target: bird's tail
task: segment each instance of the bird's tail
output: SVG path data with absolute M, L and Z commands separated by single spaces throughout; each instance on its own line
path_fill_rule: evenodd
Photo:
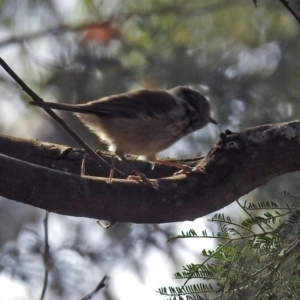
M 42 108 L 51 109 L 63 110 L 64 111 L 79 112 L 77 113 L 83 112 L 83 109 L 78 105 L 66 104 L 62 103 L 48 102 L 28 102 L 32 105 L 37 106 Z

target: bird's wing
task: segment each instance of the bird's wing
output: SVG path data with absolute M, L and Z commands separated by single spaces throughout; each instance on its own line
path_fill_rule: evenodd
M 162 90 L 140 90 L 140 91 L 112 96 L 107 97 L 97 100 L 86 103 L 88 104 L 77 105 L 76 107 L 82 110 L 81 112 L 92 113 L 96 113 L 101 115 L 101 117 L 118 117 L 133 118 L 139 115 L 150 116 L 165 114 L 171 110 L 178 105 L 173 95 L 166 91 Z

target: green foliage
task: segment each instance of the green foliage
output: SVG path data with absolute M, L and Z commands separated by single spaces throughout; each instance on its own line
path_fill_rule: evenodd
M 287 202 L 285 207 L 280 207 L 274 202 L 245 203 L 242 205 L 238 203 L 245 216 L 242 220 L 236 223 L 230 217 L 220 213 L 214 215 L 209 221 L 218 225 L 218 232 L 209 235 L 205 229 L 199 236 L 193 228 L 174 237 L 170 237 L 169 241 L 184 238 L 211 238 L 219 240 L 216 250 L 202 250 L 203 262 L 196 264 L 189 264 L 183 267 L 182 271 L 174 274 L 174 279 L 185 280 L 180 287 L 159 288 L 158 292 L 162 295 L 174 300 L 193 299 L 297 299 L 300 287 L 300 209 L 299 196 L 292 195 L 284 191 L 280 195 L 293 202 L 290 206 Z M 204 279 L 209 283 L 203 283 Z

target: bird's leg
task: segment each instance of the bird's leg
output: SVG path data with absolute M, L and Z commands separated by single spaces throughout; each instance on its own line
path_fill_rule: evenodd
M 87 156 L 87 152 L 85 152 L 83 158 L 81 165 L 81 175 L 85 175 L 86 171 L 86 164 Z
M 132 175 L 128 176 L 128 179 L 135 180 L 139 182 L 141 181 L 151 187 L 157 189 L 157 183 L 152 181 L 145 176 L 145 174 L 144 174 L 132 166 L 132 165 L 126 158 L 123 152 L 117 150 L 115 153 L 123 162 L 127 164 L 127 166 L 138 176 Z
M 115 159 L 113 155 L 111 158 L 111 169 L 109 175 L 108 183 L 112 183 L 112 180 L 114 172 L 115 160 L 113 159 Z

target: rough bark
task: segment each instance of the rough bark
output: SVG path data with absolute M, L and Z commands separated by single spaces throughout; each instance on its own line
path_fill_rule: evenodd
M 114 179 L 112 183 L 107 183 L 107 172 L 98 167 L 90 158 L 87 162 L 87 176 L 79 176 L 81 162 L 84 154 L 82 150 L 36 141 L 0 136 L 0 195 L 7 198 L 61 214 L 94 218 L 106 220 L 113 222 L 157 223 L 193 220 L 224 207 L 243 195 L 264 184 L 278 175 L 299 170 L 300 166 L 300 122 L 291 122 L 259 126 L 235 133 L 228 131 L 221 134 L 219 142 L 212 148 L 206 157 L 190 160 L 190 164 L 197 165 L 194 172 L 171 177 L 175 169 L 164 166 L 157 166 L 152 172 L 150 163 L 132 160 L 136 167 L 146 174 L 148 178 L 156 178 L 159 188 L 156 190 L 145 185 L 131 180 L 121 179 Z M 129 171 L 123 163 L 115 161 L 118 169 L 128 175 Z M 104 154 L 110 163 L 110 154 Z M 121 177 L 120 173 L 116 174 Z

